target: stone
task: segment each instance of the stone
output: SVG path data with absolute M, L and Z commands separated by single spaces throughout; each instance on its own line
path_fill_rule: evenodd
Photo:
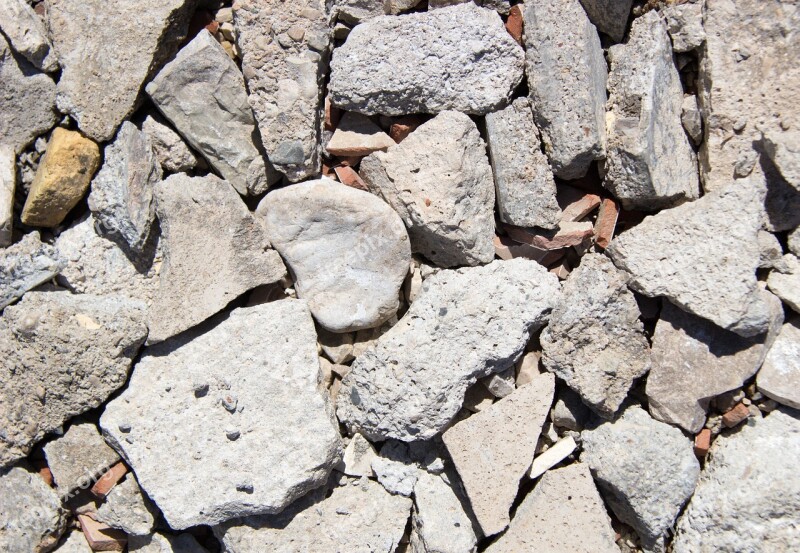
M 495 10 L 499 13 L 504 15 L 509 13 L 510 9 L 510 0 L 428 0 L 428 4 L 429 10 L 437 9 L 472 2 L 475 4 L 486 8 Z
M 787 253 L 770 273 L 767 279 L 767 285 L 772 292 L 776 295 L 795 312 L 800 313 L 800 260 L 797 256 Z
M 705 40 L 705 32 L 703 26 L 703 2 L 688 2 L 681 4 L 674 4 L 665 6 L 659 11 L 666 20 L 667 28 L 672 41 L 672 47 L 675 52 L 689 52 L 700 48 Z
M 411 256 L 409 239 L 402 221 L 392 208 L 375 195 L 323 179 L 289 186 L 269 193 L 259 205 L 256 213 L 263 217 L 268 239 L 283 258 L 295 277 L 296 296 L 307 300 L 315 320 L 324 328 L 333 332 L 346 332 L 379 326 L 395 315 L 399 306 L 399 291 L 408 272 Z
M 326 148 L 329 155 L 336 156 L 366 156 L 376 151 L 385 151 L 390 147 L 396 145 L 395 141 L 367 117 L 358 113 L 348 112 L 343 115 Z
M 0 534 L 0 548 L 4 551 L 42 553 L 52 550 L 56 545 L 66 526 L 67 518 L 57 494 L 37 474 L 29 472 L 21 467 L 15 467 L 0 477 L 0 526 L 3 530 Z
M 127 121 L 122 124 L 114 141 L 104 150 L 104 164 L 92 182 L 88 202 L 95 219 L 106 236 L 113 237 L 124 247 L 140 254 L 146 245 L 155 217 L 155 205 L 153 197 L 153 187 L 162 180 L 163 174 L 148 137 L 133 124 Z
M 559 428 L 571 430 L 577 432 L 582 431 L 589 421 L 592 415 L 590 410 L 582 401 L 580 396 L 569 388 L 565 387 L 557 392 L 557 398 L 551 413 L 551 419 L 554 426 Z
M 599 208 L 593 231 L 594 240 L 597 247 L 601 249 L 607 249 L 613 238 L 619 216 L 620 208 L 618 202 L 611 198 L 603 198 Z
M 128 551 L 131 553 L 207 553 L 207 549 L 201 546 L 191 534 L 187 533 L 180 534 L 176 536 L 164 534 L 155 533 L 147 536 L 129 536 L 128 545 Z
M 324 355 L 334 364 L 342 364 L 350 362 L 354 359 L 353 350 L 354 335 L 351 333 L 335 333 L 328 331 L 323 328 L 318 328 L 318 343 Z
M 796 256 L 800 256 L 800 226 L 791 231 L 788 235 L 787 245 L 791 253 L 792 253 Z
M 681 122 L 684 129 L 695 145 L 700 144 L 703 138 L 702 127 L 702 117 L 696 95 L 685 95 L 681 107 Z
M 352 371 L 344 378 L 338 404 L 338 420 L 372 440 L 382 440 L 390 437 L 405 441 L 429 439 L 441 432 L 459 411 L 466 390 L 479 379 L 512 366 L 522 353 L 531 333 L 542 327 L 559 293 L 558 280 L 535 261 L 514 259 L 509 261 L 496 261 L 486 266 L 441 271 L 423 280 L 423 291 L 400 320 L 354 361 Z
M 627 210 L 658 211 L 699 197 L 699 180 L 695 155 L 684 130 L 681 120 L 683 101 L 683 89 L 678 71 L 674 64 L 672 48 L 665 24 L 657 11 L 650 11 L 634 20 L 627 44 L 610 47 L 609 55 L 611 61 L 608 82 L 609 91 L 607 124 L 608 135 L 605 185 Z
M 560 219 L 561 211 L 556 200 L 556 185 L 546 157 L 542 152 L 539 134 L 534 123 L 532 105 L 528 98 L 519 98 L 503 110 L 487 114 L 486 119 L 487 138 L 494 175 L 499 216 L 502 222 L 525 227 L 556 228 Z
M 6 308 L 0 322 L 0 425 L 5 430 L 0 438 L 0 467 L 5 467 L 28 454 L 32 446 L 47 434 L 59 428 L 69 419 L 97 407 L 126 382 L 130 366 L 147 334 L 147 328 L 144 322 L 144 307 L 140 302 L 113 296 L 72 295 L 65 292 L 30 292 L 17 304 Z
M 781 260 L 783 256 L 783 250 L 779 240 L 774 234 L 767 231 L 760 230 L 757 238 L 759 246 L 759 268 L 773 268 L 778 265 L 781 265 Z
M 373 193 L 381 197 L 400 215 L 408 230 L 412 252 L 421 254 L 437 265 L 443 267 L 485 264 L 494 258 L 494 185 L 491 168 L 487 159 L 485 145 L 475 124 L 467 115 L 447 110 L 422 125 L 399 145 L 391 147 L 387 152 L 375 152 L 361 161 L 360 174 Z
M 720 328 L 710 322 L 681 310 L 668 302 L 664 302 L 652 340 L 652 363 L 646 387 L 650 413 L 656 419 L 680 426 L 692 434 L 696 433 L 703 427 L 710 401 L 715 396 L 740 387 L 757 372 L 781 327 L 783 319 L 783 311 L 777 298 L 765 292 L 773 312 L 769 333 L 747 339 Z
M 141 130 L 149 139 L 155 155 L 164 171 L 173 172 L 186 172 L 196 167 L 198 163 L 197 157 L 178 134 L 168 126 L 161 116 L 154 114 L 148 114 L 140 126 Z
M 521 479 L 533 462 L 535 447 L 551 405 L 554 393 L 555 379 L 551 374 L 541 374 L 532 381 L 483 411 L 455 424 L 443 434 L 442 439 L 462 480 L 474 514 L 485 536 L 491 536 L 503 531 L 510 522 L 509 512 L 518 492 Z
M 713 442 L 709 457 L 694 494 L 678 524 L 673 546 L 676 553 L 704 551 L 792 551 L 800 539 L 800 530 L 795 523 L 800 509 L 800 483 L 796 471 L 796 461 L 800 453 L 800 423 L 795 412 L 777 409 L 764 418 L 751 419 L 739 432 L 721 435 Z
M 107 495 L 104 502 L 98 507 L 95 517 L 98 521 L 117 529 L 123 530 L 127 534 L 141 536 L 151 534 L 157 516 L 157 511 L 148 498 L 144 496 L 133 474 L 129 474 L 122 482 L 114 487 Z
M 537 478 L 548 471 L 568 457 L 578 447 L 572 435 L 559 440 L 559 441 L 539 455 L 535 457 L 528 473 L 528 477 L 532 479 Z
M 795 409 L 800 409 L 800 323 L 795 319 L 783 325 L 777 337 L 768 352 L 757 377 L 758 390 L 772 399 Z
M 39 233 L 35 231 L 25 235 L 19 242 L 0 251 L 0 309 L 4 308 L 23 296 L 26 292 L 55 277 L 65 267 L 66 262 L 57 249 L 46 243 L 41 242 Z
M 57 438 L 44 446 L 44 453 L 58 489 L 63 497 L 80 488 L 87 489 L 114 464 L 120 460 L 119 455 L 106 444 L 95 425 L 91 423 L 81 423 L 72 425 L 63 436 Z
M 629 277 L 603 255 L 590 253 L 583 257 L 579 266 L 569 276 L 563 288 L 563 294 L 552 312 L 549 323 L 540 336 L 543 354 L 542 359 L 544 367 L 566 382 L 568 386 L 580 395 L 584 403 L 607 420 L 615 414 L 625 399 L 634 381 L 650 369 L 650 353 L 636 299 L 627 286 Z
M 516 553 L 522 551 L 583 551 L 597 553 L 619 553 L 620 549 L 615 543 L 615 533 L 586 463 L 575 463 L 563 468 L 547 472 L 532 491 L 525 498 L 517 509 L 508 531 L 486 549 L 487 553 Z
M 420 3 L 420 0 L 385 0 L 385 5 L 388 6 L 388 13 L 393 14 L 397 14 L 415 7 L 416 5 Z
M 580 0 L 581 3 L 591 21 L 597 28 L 601 32 L 607 35 L 615 42 L 622 42 L 624 37 L 633 2 L 633 0 Z
M 86 514 L 78 514 L 77 518 L 86 540 L 90 547 L 94 551 L 124 551 L 127 543 L 127 537 L 124 532 L 114 529 L 103 523 L 97 521 Z
M 541 132 L 544 149 L 555 175 L 565 180 L 576 179 L 585 175 L 592 161 L 606 157 L 606 134 L 605 115 L 607 68 L 597 31 L 587 17 L 578 0 L 546 0 L 525 4 L 524 14 L 526 54 L 526 70 L 536 125 Z
M 387 492 L 407 497 L 411 496 L 421 470 L 415 464 L 407 462 L 406 458 L 399 460 L 388 457 L 382 455 L 374 458 L 371 462 L 371 468 L 377 479 Z
M 321 153 L 320 144 L 323 79 L 327 68 L 328 49 L 331 41 L 331 31 L 328 25 L 325 2 L 321 0 L 297 0 L 287 3 L 280 0 L 236 0 L 233 12 L 237 44 L 242 54 L 242 68 L 248 87 L 250 104 L 255 114 L 267 154 L 272 164 L 293 183 L 319 174 L 321 166 Z
M 515 381 L 515 367 L 511 367 L 499 373 L 496 373 L 482 379 L 481 382 L 494 397 L 501 399 L 509 395 L 514 392 L 516 388 Z
M 800 134 L 796 131 L 784 132 L 786 133 L 777 134 L 771 133 L 764 136 L 764 149 L 769 158 L 783 178 L 795 189 L 800 191 L 800 148 L 797 147 L 800 140 Z
M 57 92 L 57 103 L 60 111 L 73 117 L 82 131 L 95 141 L 104 142 L 112 138 L 120 124 L 133 113 L 143 84 L 161 64 L 172 56 L 186 34 L 193 3 L 187 0 L 159 0 L 143 2 L 139 0 L 89 0 L 77 3 L 61 0 L 46 0 L 46 24 L 62 69 Z
M 12 148 L 4 145 L 0 145 L 0 248 L 4 248 L 11 245 L 13 241 L 13 220 L 14 200 L 16 185 L 16 157 Z
M 581 221 L 601 205 L 601 197 L 595 194 L 587 193 L 585 194 L 576 189 L 573 189 L 577 197 L 572 201 L 563 201 L 564 208 L 560 220 L 562 222 L 576 222 Z M 562 186 L 562 189 L 570 188 L 572 187 Z
M 68 537 L 61 544 L 56 550 L 56 553 L 93 553 L 92 549 L 89 546 L 81 530 L 77 530 L 69 533 Z
M 460 499 L 455 490 L 440 476 L 422 471 L 414 487 L 414 504 L 410 542 L 411 546 L 410 553 L 475 553 L 477 544 L 477 536 L 469 516 L 465 511 Z
M 592 223 L 588 221 L 582 222 L 559 222 L 557 230 L 546 232 L 542 232 L 505 225 L 505 230 L 513 240 L 531 245 L 542 250 L 557 250 L 573 246 L 578 246 L 590 239 L 594 232 Z
M 250 212 L 230 184 L 212 175 L 192 178 L 183 174 L 175 174 L 155 186 L 157 213 L 162 231 L 163 263 L 160 273 L 160 286 L 158 295 L 150 312 L 148 344 L 164 340 L 198 324 L 219 311 L 238 296 L 258 286 L 280 281 L 286 272 L 278 253 L 271 249 L 262 225 Z
M 389 13 L 385 2 L 375 2 L 372 0 L 334 0 L 332 10 L 333 17 L 350 25 L 356 25 L 365 21 Z
M 279 512 L 306 492 L 324 483 L 341 454 L 340 438 L 317 387 L 319 368 L 314 327 L 306 302 L 288 299 L 234 310 L 227 319 L 202 335 L 196 330 L 184 338 L 153 347 L 140 359 L 126 391 L 107 405 L 99 423 L 108 441 L 121 452 L 136 474 L 140 486 L 157 505 L 172 528 L 178 530 L 201 524 L 213 525 L 235 517 Z M 233 441 L 227 435 L 232 428 L 240 433 Z M 166 463 L 174 470 L 162 470 Z
M 195 150 L 205 157 L 211 166 L 241 194 L 258 195 L 281 177 L 265 164 L 252 110 L 249 105 L 243 77 L 235 63 L 208 31 L 202 30 L 191 42 L 182 48 L 175 58 L 166 65 L 144 89 L 161 112 Z
M 359 477 L 365 476 L 370 477 L 375 475 L 370 465 L 377 457 L 377 453 L 372 445 L 361 434 L 356 433 L 351 440 L 345 449 L 341 462 L 336 467 L 339 471 L 348 476 Z
M 693 452 L 691 442 L 678 429 L 652 419 L 643 409 L 634 406 L 627 409 L 620 418 L 613 422 L 606 422 L 595 429 L 582 432 L 583 450 L 580 461 L 588 465 L 605 499 L 619 520 L 631 526 L 639 535 L 646 550 L 656 549 L 662 544 L 666 533 L 672 526 L 682 507 L 693 493 L 701 469 Z
M 769 325 L 769 307 L 758 286 L 755 273 L 759 262 L 757 235 L 761 227 L 760 216 L 763 209 L 763 187 L 754 188 L 740 181 L 698 199 L 646 218 L 639 224 L 616 238 L 606 251 L 617 266 L 631 274 L 630 288 L 648 297 L 664 296 L 681 308 L 745 337 L 754 336 L 765 332 Z
M 41 19 L 30 5 L 24 0 L 7 0 L 0 5 L 0 30 L 8 39 L 14 50 L 39 70 L 46 72 L 53 72 L 59 69 L 58 61 Z
M 395 116 L 419 113 L 437 113 L 448 110 L 480 115 L 505 107 L 523 76 L 523 50 L 506 31 L 500 16 L 495 12 L 468 3 L 442 9 L 396 17 L 386 16 L 377 17 L 355 27 L 341 47 L 336 48 L 331 64 L 330 92 L 333 106 L 369 115 L 379 114 Z M 375 65 L 374 59 L 382 59 L 382 64 Z

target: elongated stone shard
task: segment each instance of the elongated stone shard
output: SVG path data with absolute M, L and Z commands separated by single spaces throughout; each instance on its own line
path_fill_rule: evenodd
M 60 500 L 56 492 L 49 487 L 39 475 L 27 471 L 21 467 L 15 467 L 0 477 L 0 526 L 3 530 L 0 534 L 0 550 L 11 552 L 26 552 L 41 553 L 52 550 L 56 545 L 67 524 L 67 513 L 62 509 Z
M 56 276 L 66 266 L 66 261 L 53 246 L 42 242 L 38 230 L 25 235 L 18 243 L 7 248 L 0 250 L 0 309 L 4 308 L 22 296 L 28 291 Z
M 414 490 L 414 506 L 410 541 L 412 553 L 472 553 L 476 552 L 477 538 L 471 518 L 466 512 L 456 491 L 442 476 L 420 471 Z
M 22 55 L 40 71 L 51 72 L 58 70 L 59 66 L 53 47 L 46 33 L 43 22 L 26 0 L 5 0 L 0 6 L 0 30 L 9 40 L 15 51 Z

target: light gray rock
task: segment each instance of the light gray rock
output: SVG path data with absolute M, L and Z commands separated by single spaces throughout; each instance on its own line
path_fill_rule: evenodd
M 292 271 L 298 298 L 306 299 L 316 321 L 326 329 L 335 332 L 346 332 L 379 326 L 395 315 L 399 306 L 399 291 L 408 272 L 411 259 L 409 240 L 403 221 L 391 207 L 375 195 L 326 179 L 289 186 L 269 193 L 259 205 L 256 213 L 264 218 L 267 237 Z
M 384 456 L 382 450 L 382 455 L 374 458 L 371 462 L 371 467 L 378 481 L 389 493 L 396 494 L 407 497 L 411 496 L 420 473 L 422 472 L 418 466 L 404 458 L 396 459 L 389 456 Z
M 778 402 L 796 409 L 800 409 L 800 323 L 795 319 L 784 324 L 766 356 L 763 365 L 758 373 L 757 380 L 758 389 L 764 394 Z
M 377 454 L 374 448 L 370 442 L 360 434 L 356 433 L 351 440 L 345 449 L 341 462 L 337 465 L 336 469 L 346 475 L 355 477 L 370 476 L 375 475 L 371 466 L 372 461 L 377 458 Z
M 270 167 L 266 167 L 260 150 L 261 146 L 252 110 L 249 105 L 243 77 L 237 66 L 208 31 L 202 30 L 192 41 L 181 49 L 177 56 L 164 67 L 146 87 L 146 91 L 157 107 L 194 149 L 204 156 L 211 166 L 241 194 L 260 194 L 281 177 Z
M 279 512 L 306 492 L 324 483 L 341 454 L 340 437 L 317 386 L 319 367 L 313 323 L 305 301 L 288 299 L 232 311 L 231 316 L 208 332 L 154 347 L 139 361 L 126 391 L 107 406 L 99 422 L 107 439 L 120 451 L 134 470 L 141 486 L 160 509 L 172 528 L 181 529 L 200 524 L 216 524 L 235 517 Z
M 333 0 L 331 11 L 332 16 L 338 20 L 343 21 L 349 25 L 355 25 L 373 18 L 390 13 L 388 2 L 376 2 L 373 0 Z
M 648 13 L 634 20 L 627 43 L 609 48 L 611 63 L 608 82 L 609 91 L 607 124 L 608 134 L 605 186 L 619 199 L 624 209 L 654 211 L 699 198 L 699 182 L 695 155 L 681 123 L 683 90 L 678 72 L 673 60 L 673 53 L 665 23 L 656 10 Z
M 12 245 L 14 196 L 16 187 L 16 157 L 14 151 L 10 146 L 4 145 L 0 145 L 0 249 Z
M 458 412 L 467 389 L 479 379 L 512 366 L 522 353 L 530 334 L 542 326 L 559 293 L 558 279 L 536 262 L 523 259 L 497 261 L 483 267 L 441 271 L 425 280 L 422 293 L 399 322 L 382 336 L 354 362 L 352 371 L 344 378 L 338 401 L 338 416 L 342 422 L 373 440 L 381 440 L 390 437 L 406 441 L 429 439 L 442 431 Z
M 482 379 L 481 382 L 494 397 L 501 399 L 509 395 L 514 392 L 516 388 L 515 381 L 515 367 L 511 367 L 499 373 L 496 373 Z
M 764 147 L 765 151 L 781 175 L 791 186 L 800 191 L 800 133 L 796 130 L 777 134 L 771 133 L 764 136 Z
M 162 230 L 163 265 L 160 271 L 160 286 L 158 296 L 150 313 L 150 327 L 149 344 L 162 341 L 196 325 L 222 309 L 235 298 L 255 287 L 280 281 L 285 274 L 285 269 L 278 253 L 271 249 L 262 225 L 250 212 L 230 184 L 212 175 L 192 178 L 182 174 L 175 174 L 158 184 L 155 189 L 158 216 Z
M 556 228 L 561 216 L 561 211 L 556 200 L 556 185 L 546 157 L 542 152 L 539 133 L 534 123 L 532 105 L 528 98 L 520 98 L 503 110 L 486 115 L 487 138 L 495 182 L 499 217 L 505 223 L 526 227 Z
M 330 332 L 320 327 L 318 330 L 318 342 L 323 354 L 334 364 L 342 364 L 350 362 L 354 359 L 354 333 L 336 333 Z
M 114 528 L 121 529 L 129 535 L 142 536 L 149 535 L 153 528 L 158 512 L 148 498 L 144 496 L 133 474 L 129 473 L 122 482 L 114 486 L 108 494 L 102 504 L 97 508 L 96 519 Z
M 197 157 L 178 134 L 158 115 L 154 113 L 147 116 L 140 126 L 141 130 L 149 139 L 154 152 L 163 170 L 170 172 L 185 172 L 196 167 L 198 162 Z
M 580 396 L 569 388 L 565 387 L 558 392 L 556 401 L 551 412 L 551 416 L 552 424 L 557 427 L 578 432 L 582 431 L 591 417 L 591 412 L 587 406 L 583 403 Z
M 14 467 L 0 478 L 0 549 L 9 552 L 43 553 L 51 550 L 55 547 L 66 526 L 67 519 L 58 496 L 44 481 L 38 474 L 31 473 L 20 467 Z
M 776 295 L 795 312 L 800 313 L 800 259 L 794 255 L 787 254 L 776 264 L 776 268 L 771 271 L 767 280 L 767 285 L 772 292 Z
M 104 163 L 92 182 L 88 203 L 96 221 L 103 230 L 105 235 L 116 239 L 123 246 L 138 254 L 142 252 L 150 235 L 151 228 L 155 219 L 155 205 L 153 197 L 153 188 L 162 178 L 163 174 L 148 137 L 127 120 L 121 126 L 114 141 L 104 149 Z
M 454 489 L 440 476 L 422 471 L 414 487 L 414 506 L 410 541 L 412 553 L 472 553 L 476 552 L 477 537 L 471 521 Z
M 50 471 L 62 497 L 79 488 L 87 489 L 114 464 L 120 459 L 118 454 L 106 444 L 95 425 L 91 423 L 79 423 L 71 426 L 63 436 L 59 437 L 45 445 L 43 449 Z
M 367 116 L 353 112 L 345 112 L 341 118 L 326 146 L 327 154 L 334 156 L 365 156 L 375 151 L 385 151 L 390 147 L 395 145 L 395 141 Z
M 437 113 L 448 110 L 482 115 L 506 106 L 523 75 L 523 50 L 505 30 L 502 20 L 496 12 L 469 3 L 427 12 L 409 14 L 398 17 L 384 16 L 375 18 L 353 28 L 344 45 L 336 49 L 331 64 L 330 92 L 333 105 L 346 110 L 368 114 L 401 115 L 419 113 Z M 375 59 L 381 59 L 382 63 L 375 65 Z
M 68 537 L 62 543 L 56 550 L 56 553 L 93 553 L 92 549 L 89 546 L 83 533 L 79 528 L 69 533 Z
M 28 291 L 53 278 L 65 267 L 66 263 L 56 248 L 46 243 L 41 242 L 39 232 L 35 231 L 25 235 L 19 242 L 0 251 L 0 309 L 4 308 L 15 301 Z
M 659 10 L 666 20 L 668 32 L 672 40 L 672 47 L 675 52 L 688 52 L 700 48 L 705 40 L 705 32 L 703 26 L 703 2 L 690 2 L 689 3 L 666 5 Z
M 421 0 L 384 0 L 386 6 L 388 4 L 389 12 L 387 13 L 393 14 L 397 14 L 403 11 L 413 8 L 420 3 Z
M 465 114 L 447 110 L 420 126 L 400 144 L 392 147 L 385 152 L 376 152 L 363 159 L 360 166 L 360 174 L 373 193 L 383 198 L 400 216 L 408 229 L 412 251 L 423 255 L 437 265 L 444 267 L 485 264 L 494 259 L 494 208 L 495 198 L 492 171 L 487 158 L 485 145 L 474 122 Z
M 25 456 L 36 442 L 74 416 L 97 407 L 126 382 L 131 363 L 147 334 L 142 303 L 125 298 L 110 296 L 74 295 L 64 292 L 30 292 L 17 304 L 6 308 L 0 323 L 0 423 L 4 430 L 0 440 L 0 467 L 4 467 Z
M 49 72 L 58 71 L 59 65 L 51 43 L 46 34 L 43 22 L 26 0 L 6 0 L 0 6 L 0 30 L 7 37 L 15 51 L 26 58 L 33 66 L 42 71 Z
M 763 230 L 758 232 L 759 256 L 759 268 L 772 268 L 781 264 L 781 260 L 783 256 L 783 249 L 777 237 L 772 233 Z
M 580 0 L 581 3 L 592 23 L 597 27 L 598 31 L 602 32 L 610 37 L 616 42 L 622 42 L 630 15 L 633 2 L 633 0 Z
M 131 535 L 128 539 L 128 551 L 131 553 L 207 553 L 206 548 L 202 547 L 192 535 L 188 533 L 180 534 L 176 536 L 164 534 L 155 533 L 147 536 L 139 536 Z
M 681 121 L 684 129 L 694 144 L 700 144 L 703 138 L 702 117 L 696 95 L 685 95 L 681 107 Z
M 796 462 L 800 454 L 800 423 L 795 412 L 776 410 L 763 419 L 751 418 L 739 432 L 718 437 L 713 443 L 706 466 L 693 497 L 677 526 L 677 535 L 673 543 L 674 553 L 693 553 L 699 551 L 792 551 L 800 541 L 800 530 L 796 523 L 800 507 L 800 480 L 797 476 Z
M 780 329 L 783 321 L 783 311 L 779 300 L 771 294 L 763 292 L 771 308 L 772 317 L 768 333 L 753 338 L 744 338 L 732 332 L 724 330 L 710 322 L 685 312 L 665 301 L 653 336 L 652 355 L 652 365 L 646 385 L 650 414 L 658 420 L 678 425 L 693 434 L 703 428 L 710 400 L 717 395 L 741 387 L 743 383 L 757 372 Z
M 788 247 L 791 252 L 797 256 L 800 256 L 800 227 L 798 227 L 788 234 Z
M 543 353 L 542 360 L 545 367 L 566 382 L 568 386 L 580 395 L 584 403 L 605 418 L 611 418 L 625 399 L 634 380 L 646 373 L 650 367 L 650 352 L 636 299 L 627 286 L 629 276 L 617 269 L 609 259 L 601 254 L 590 253 L 583 257 L 580 264 L 567 278 L 562 294 L 551 315 L 549 323 L 540 337 Z
M 606 251 L 617 266 L 631 274 L 630 288 L 650 297 L 664 296 L 683 309 L 743 336 L 753 336 L 765 332 L 769 324 L 769 308 L 758 286 L 755 273 L 759 263 L 758 232 L 761 227 L 761 216 L 765 191 L 753 181 L 735 183 L 693 201 L 646 218 L 639 225 L 616 237 Z
M 105 142 L 113 137 L 119 125 L 134 111 L 142 85 L 160 65 L 173 54 L 186 34 L 189 19 L 194 3 L 187 0 L 88 0 L 76 3 L 62 0 L 46 0 L 46 25 L 63 72 L 58 82 L 57 103 L 60 111 L 73 117 L 82 131 L 97 142 Z
M 428 0 L 428 6 L 429 10 L 451 6 L 471 2 L 475 4 L 486 8 L 495 10 L 499 13 L 505 15 L 510 11 L 510 0 Z
M 693 452 L 691 442 L 678 429 L 652 419 L 645 411 L 638 407 L 629 407 L 618 421 L 604 423 L 596 429 L 584 431 L 581 435 L 583 444 L 582 462 L 588 464 L 604 497 L 618 518 L 635 529 L 641 538 L 646 550 L 655 550 L 662 546 L 665 534 L 672 526 L 683 505 L 693 493 L 700 471 L 700 466 Z

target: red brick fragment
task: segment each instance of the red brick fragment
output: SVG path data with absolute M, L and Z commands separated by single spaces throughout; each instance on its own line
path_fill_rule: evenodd
M 567 223 L 562 223 L 557 231 L 535 231 L 531 229 L 509 225 L 503 225 L 509 237 L 518 242 L 528 244 L 541 249 L 548 250 L 556 250 L 578 245 L 591 238 L 593 231 L 591 223 L 571 222 Z
M 523 16 L 521 7 L 518 3 L 510 9 L 505 26 L 510 35 L 522 46 L 523 24 Z
M 45 482 L 49 487 L 54 487 L 54 479 L 51 471 L 44 460 L 35 460 L 31 462 L 39 475 Z
M 736 426 L 748 418 L 749 414 L 749 410 L 747 406 L 742 403 L 738 403 L 737 405 L 722 416 L 722 421 L 725 427 L 732 428 Z
M 129 471 L 123 462 L 119 462 L 114 465 L 95 482 L 90 491 L 98 498 L 103 499 L 124 476 Z
M 355 170 L 351 167 L 347 165 L 342 165 L 333 168 L 340 182 L 348 186 L 365 191 L 369 191 L 368 187 Z
M 701 458 L 705 457 L 709 450 L 711 442 L 711 430 L 707 428 L 703 428 L 695 437 L 694 442 L 694 452 L 697 457 Z
M 583 196 L 566 206 L 563 210 L 561 220 L 563 222 L 572 222 L 581 221 L 601 204 L 601 200 L 600 196 L 593 194 L 584 194 Z
M 528 244 L 521 244 L 506 236 L 496 236 L 493 238 L 496 256 L 504 260 L 509 260 L 515 258 L 524 258 L 533 260 L 538 262 L 544 266 L 549 266 L 557 262 L 562 258 L 564 254 L 563 250 L 546 250 L 534 247 Z
M 84 514 L 82 514 L 77 517 L 82 530 L 90 548 L 94 551 L 124 551 L 127 544 L 127 534 L 121 530 L 115 529 L 103 523 L 99 522 Z
M 333 132 L 336 128 L 343 114 L 342 110 L 332 105 L 330 98 L 326 97 L 325 102 L 325 115 L 324 126 L 325 130 Z
M 610 198 L 604 198 L 601 203 L 594 228 L 594 238 L 597 246 L 604 249 L 609 246 L 613 237 L 619 214 L 619 207 L 616 201 Z
M 412 132 L 425 121 L 422 117 L 415 115 L 410 115 L 408 116 L 403 116 L 392 123 L 389 130 L 389 136 L 397 143 L 401 142 Z

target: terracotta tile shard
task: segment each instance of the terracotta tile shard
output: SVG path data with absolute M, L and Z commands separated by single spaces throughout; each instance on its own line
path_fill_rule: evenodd
M 566 280 L 570 273 L 570 267 L 566 259 L 564 259 L 558 264 L 550 269 L 549 272 L 556 275 L 560 280 Z
M 128 471 L 126 464 L 119 462 L 114 465 L 95 482 L 90 491 L 97 497 L 103 500 L 106 496 Z
M 123 531 L 115 529 L 103 523 L 98 522 L 86 515 L 78 515 L 78 520 L 85 537 L 90 547 L 94 551 L 124 551 L 127 544 L 127 535 Z
M 52 473 L 48 466 L 41 466 L 36 470 L 40 476 L 50 488 L 54 486 L 54 481 Z
M 561 222 L 575 222 L 580 221 L 601 205 L 601 199 L 598 195 L 592 194 L 586 194 L 575 201 L 570 203 L 563 209 L 562 214 Z
M 551 265 L 559 260 L 563 255 L 563 251 L 559 250 L 546 250 L 535 247 L 528 244 L 521 244 L 506 236 L 495 236 L 493 240 L 495 249 L 496 256 L 504 260 L 508 260 L 521 257 L 536 261 L 545 266 Z
M 694 442 L 694 452 L 697 457 L 701 458 L 705 457 L 709 450 L 711 441 L 711 430 L 707 428 L 703 428 L 695 437 Z
M 749 414 L 749 410 L 747 406 L 742 403 L 738 403 L 735 407 L 723 415 L 722 420 L 724 426 L 728 428 L 733 428 L 748 418 Z
M 510 10 L 505 25 L 508 32 L 519 44 L 522 44 L 523 26 L 523 17 L 520 5 L 514 5 Z
M 578 245 L 590 238 L 593 234 L 593 225 L 589 222 L 567 222 L 561 224 L 556 231 L 540 232 L 510 225 L 505 225 L 505 229 L 508 235 L 515 241 L 531 245 L 538 248 L 546 250 L 552 250 L 565 248 Z
M 331 104 L 330 98 L 325 98 L 325 113 L 324 126 L 325 130 L 333 132 L 337 127 L 342 116 L 342 110 L 336 107 Z
M 330 155 L 339 156 L 365 156 L 377 151 L 383 151 L 396 144 L 389 136 L 367 117 L 361 114 L 351 112 L 347 112 L 342 117 L 327 146 L 327 151 Z
M 597 246 L 604 249 L 608 247 L 613 237 L 619 214 L 619 207 L 615 200 L 608 198 L 604 198 L 601 202 L 596 222 L 594 228 L 594 238 Z
M 368 187 L 355 170 L 351 167 L 347 165 L 334 167 L 335 173 L 340 182 L 350 187 L 365 191 L 369 191 Z
M 418 127 L 424 122 L 424 118 L 416 115 L 409 115 L 398 119 L 390 126 L 389 136 L 397 143 L 401 142 Z

